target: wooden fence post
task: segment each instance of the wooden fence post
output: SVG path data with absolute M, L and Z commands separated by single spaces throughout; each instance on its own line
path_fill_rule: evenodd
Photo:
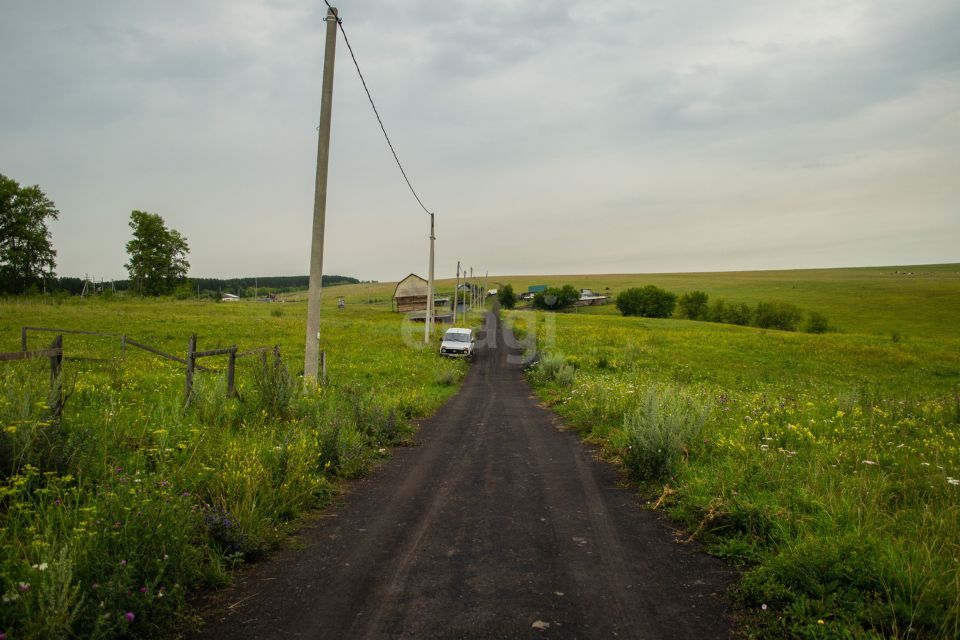
M 278 370 L 281 365 L 281 354 L 280 350 L 279 345 L 275 345 L 273 349 L 274 361 L 274 368 Z
M 25 325 L 21 330 L 21 351 L 27 351 L 27 328 Z
M 58 335 L 50 345 L 50 349 L 56 349 L 60 351 L 56 354 L 50 356 L 51 378 L 51 392 L 52 408 L 54 417 L 58 419 L 62 413 L 63 403 L 62 368 L 63 354 L 63 339 L 62 335 Z
M 195 356 L 197 340 L 197 334 L 192 334 L 188 343 L 188 348 L 186 368 L 185 396 L 184 405 L 188 405 L 192 395 L 194 368 L 196 359 Z
M 236 345 L 231 347 L 228 360 L 227 383 L 227 397 L 233 397 L 236 395 L 235 386 L 235 370 L 237 351 Z
M 121 346 L 122 348 L 121 359 L 125 359 L 126 347 L 126 336 L 124 333 L 121 337 Z

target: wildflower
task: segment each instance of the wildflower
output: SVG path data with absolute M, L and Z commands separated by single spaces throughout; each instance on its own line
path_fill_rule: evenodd
M 26 592 L 30 590 L 31 586 L 29 583 L 22 582 L 18 582 L 18 589 L 22 592 Z
M 950 485 L 956 486 L 960 486 L 960 479 L 953 478 L 948 476 L 947 481 Z
M 131 611 L 129 611 L 125 613 L 124 618 L 125 618 L 127 622 L 133 622 L 135 619 L 135 614 Z
M 147 588 L 146 586 L 142 586 L 139 590 L 141 594 L 146 594 L 148 589 Z
M 122 566 L 125 566 L 127 564 L 127 560 L 126 559 L 122 559 L 120 562 L 121 567 Z
M 768 609 L 767 603 L 766 605 L 765 603 L 761 605 L 761 609 L 765 611 Z
M 825 623 L 826 622 L 822 619 L 818 619 L 817 623 L 820 625 L 824 625 Z
M 864 460 L 863 459 L 862 464 L 871 465 L 877 465 L 878 463 L 874 461 L 868 460 Z
M 15 592 L 9 592 L 4 594 L 0 600 L 5 604 L 13 602 L 19 599 L 19 594 Z
M 47 570 L 49 564 L 45 562 L 41 562 L 43 563 L 31 565 L 33 569 L 41 572 Z

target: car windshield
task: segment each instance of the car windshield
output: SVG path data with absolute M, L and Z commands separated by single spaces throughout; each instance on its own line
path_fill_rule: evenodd
M 470 335 L 465 333 L 448 333 L 445 337 L 445 341 L 456 342 L 470 342 Z

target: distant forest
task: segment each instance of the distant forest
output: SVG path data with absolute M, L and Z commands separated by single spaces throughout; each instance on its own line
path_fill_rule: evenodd
M 305 290 L 309 284 L 309 275 L 297 276 L 249 277 L 228 279 L 206 278 L 188 278 L 181 287 L 195 293 L 199 284 L 201 293 L 218 294 L 222 292 L 237 294 L 238 290 L 243 296 L 254 295 L 254 290 L 259 295 Z M 84 289 L 84 279 L 72 277 L 58 277 L 52 284 L 52 291 L 79 295 Z M 129 280 L 105 280 L 102 284 L 98 281 L 88 284 L 88 292 L 91 285 L 111 291 L 126 291 L 131 288 Z M 360 283 L 359 279 L 338 275 L 323 275 L 322 280 L 323 286 Z

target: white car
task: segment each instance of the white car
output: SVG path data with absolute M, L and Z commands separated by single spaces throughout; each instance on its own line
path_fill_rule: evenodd
M 473 330 L 468 328 L 450 328 L 444 334 L 440 348 L 440 354 L 444 356 L 453 357 L 472 357 L 475 345 L 475 338 L 473 334 Z

